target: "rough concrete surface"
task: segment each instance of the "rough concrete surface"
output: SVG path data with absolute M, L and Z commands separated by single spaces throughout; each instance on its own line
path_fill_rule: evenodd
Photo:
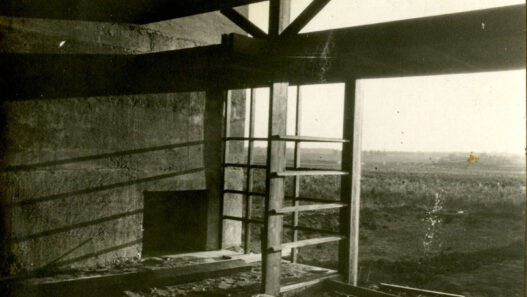
M 2 165 L 0 173 L 1 198 L 5 232 L 0 251 L 8 266 L 2 267 L 3 273 L 12 274 L 51 266 L 72 267 L 101 265 L 141 256 L 143 191 L 175 191 L 205 189 L 203 124 L 205 92 L 182 93 L 134 95 L 82 98 L 41 98 L 32 100 L 3 102 L 0 110 Z M 240 32 L 232 23 L 218 13 L 210 13 L 182 19 L 140 26 L 135 25 L 0 17 L 0 53 L 38 53 L 137 54 L 191 47 L 219 42 L 222 33 Z M 243 124 L 243 116 L 236 119 L 235 125 Z

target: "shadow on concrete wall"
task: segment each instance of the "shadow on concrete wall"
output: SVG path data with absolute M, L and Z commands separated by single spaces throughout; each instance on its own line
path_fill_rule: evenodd
M 8 207 L 25 206 L 34 204 L 44 202 L 60 199 L 64 199 L 83 194 L 88 194 L 100 191 L 110 190 L 111 189 L 128 186 L 136 184 L 145 183 L 157 180 L 189 174 L 203 171 L 205 168 L 203 167 L 198 168 L 158 175 L 121 182 L 100 186 L 87 188 L 73 191 L 35 198 L 30 200 L 26 200 L 10 204 L 8 203 L 5 205 Z
M 55 166 L 87 161 L 115 157 L 119 156 L 130 155 L 163 150 L 178 148 L 196 145 L 204 144 L 204 141 L 193 141 L 184 143 L 170 144 L 145 148 L 130 150 L 87 156 L 78 157 L 74 158 L 50 161 L 46 162 L 27 164 L 12 166 L 7 166 L 2 170 L 9 172 L 14 171 L 31 170 L 51 166 Z
M 107 228 L 115 228 L 120 231 L 126 224 L 135 223 L 130 229 L 140 229 L 143 211 L 142 202 L 123 205 L 122 209 L 117 209 L 111 205 L 100 205 L 101 211 L 93 214 L 92 220 L 83 221 L 74 214 L 70 213 L 71 218 L 58 221 L 71 223 L 58 227 L 47 229 L 46 221 L 60 215 L 55 213 L 54 208 L 47 212 L 43 212 L 38 205 L 46 202 L 55 201 L 59 207 L 66 209 L 77 208 L 81 214 L 84 210 L 81 204 L 77 205 L 75 201 L 86 199 L 85 194 L 91 194 L 160 180 L 202 172 L 205 168 L 201 167 L 174 171 L 126 180 L 49 195 L 45 195 L 20 201 L 12 201 L 13 197 L 7 197 L 6 192 L 2 193 L 0 209 L 1 220 L 0 231 L 2 235 L 0 251 L 2 258 L 1 275 L 8 275 L 13 274 L 13 268 L 11 264 L 17 261 L 12 246 L 28 246 L 30 253 L 38 254 L 43 252 L 48 254 L 33 270 L 37 272 L 42 272 L 92 259 L 116 251 L 136 247 L 142 243 L 142 235 L 138 232 L 126 230 L 120 238 L 111 236 Z M 49 167 L 126 155 L 134 155 L 148 152 L 202 145 L 203 141 L 190 142 L 164 145 L 81 157 L 5 167 L 0 173 L 15 175 L 22 172 L 40 170 Z M 48 217 L 37 229 L 31 226 L 22 228 L 18 235 L 12 230 L 18 226 L 10 226 L 9 216 L 16 216 L 17 211 L 36 211 L 37 215 L 43 214 Z M 117 203 L 126 203 L 131 199 L 128 192 L 111 193 L 114 197 L 124 196 L 118 199 Z M 111 214 L 112 210 L 122 210 L 118 213 Z M 127 256 L 134 251 L 127 251 Z M 42 230 L 37 233 L 31 230 Z M 75 237 L 68 239 L 73 233 Z M 54 169 L 44 169 L 50 172 Z M 56 220 L 51 223 L 57 224 Z

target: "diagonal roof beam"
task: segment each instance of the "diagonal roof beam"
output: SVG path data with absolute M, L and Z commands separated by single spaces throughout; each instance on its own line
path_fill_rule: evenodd
M 313 0 L 302 12 L 281 34 L 283 36 L 290 36 L 298 33 L 332 0 Z
M 221 9 L 220 12 L 239 27 L 249 34 L 256 38 L 264 39 L 268 37 L 268 35 L 245 17 L 232 8 Z

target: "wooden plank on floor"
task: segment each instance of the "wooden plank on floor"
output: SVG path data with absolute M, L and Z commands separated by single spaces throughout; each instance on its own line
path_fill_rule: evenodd
M 10 296 L 79 296 L 105 296 L 119 293 L 125 290 L 135 290 L 158 286 L 174 285 L 184 283 L 241 272 L 250 271 L 251 266 L 242 260 L 229 260 L 218 262 L 190 265 L 180 267 L 143 270 L 135 272 L 120 273 L 92 276 L 88 276 L 80 278 L 45 282 L 36 284 L 27 282 L 12 283 L 9 287 L 12 291 Z
M 413 294 L 423 294 L 427 296 L 444 297 L 466 297 L 463 295 L 455 294 L 436 291 L 422 289 L 410 287 L 391 284 L 384 283 L 380 283 L 380 287 L 382 290 L 386 290 L 395 291 Z
M 352 285 L 340 281 L 332 280 L 327 280 L 323 283 L 328 290 L 335 291 L 359 297 L 396 297 L 398 296 L 386 293 L 365 288 Z
M 299 283 L 295 283 L 287 285 L 281 287 L 280 292 L 280 293 L 289 292 L 295 290 L 301 289 L 312 286 L 318 284 L 319 284 L 328 279 L 331 279 L 339 277 L 338 272 L 333 270 L 328 270 L 328 271 L 321 274 L 312 279 L 303 281 Z

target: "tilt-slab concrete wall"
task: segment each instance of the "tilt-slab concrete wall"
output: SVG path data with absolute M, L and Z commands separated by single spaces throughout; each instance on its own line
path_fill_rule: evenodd
M 141 256 L 142 248 L 143 199 L 145 191 L 168 191 L 203 190 L 207 188 L 204 153 L 207 143 L 204 119 L 208 91 L 196 92 L 109 96 L 82 98 L 40 98 L 32 100 L 2 102 L 0 115 L 2 164 L 0 172 L 2 233 L 2 274 L 11 274 L 51 267 L 81 267 L 107 264 Z M 44 53 L 135 54 L 163 51 L 219 43 L 223 33 L 242 32 L 221 14 L 216 12 L 146 25 L 121 24 L 0 17 L 0 53 Z M 204 249 L 219 248 L 218 231 L 213 228 L 220 223 L 219 214 L 209 217 L 210 233 L 195 236 L 207 236 L 207 244 Z M 241 92 L 235 101 L 239 111 L 232 119 L 232 126 L 243 131 L 244 115 L 244 96 Z M 224 236 L 224 246 L 238 245 L 240 240 L 234 237 Z M 232 204 L 232 212 L 241 214 L 242 205 Z M 217 209 L 209 209 L 209 214 L 219 210 L 219 203 L 211 203 Z M 233 228 L 241 230 L 238 222 Z M 221 152 L 217 152 L 217 163 Z

